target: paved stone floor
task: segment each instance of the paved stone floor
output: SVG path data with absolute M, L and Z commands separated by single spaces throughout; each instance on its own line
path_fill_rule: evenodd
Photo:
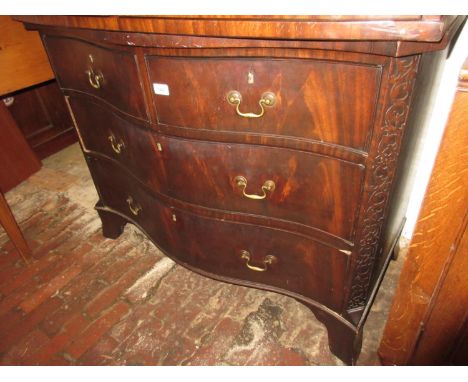
M 291 298 L 276 294 L 217 282 L 184 269 L 167 258 L 133 226 L 127 225 L 122 236 L 116 240 L 104 239 L 101 233 L 99 217 L 93 208 L 97 198 L 91 179 L 78 145 L 76 144 L 44 160 L 42 170 L 5 195 L 33 251 L 35 259 L 26 267 L 4 232 L 0 230 L 0 364 L 7 365 L 321 365 L 343 365 L 329 352 L 325 328 L 308 309 Z M 363 348 L 358 365 L 378 365 L 377 349 L 403 258 L 401 255 L 398 261 L 392 262 L 364 330 Z

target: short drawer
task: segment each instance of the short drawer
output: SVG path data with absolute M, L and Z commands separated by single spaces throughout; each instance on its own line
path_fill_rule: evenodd
M 225 58 L 188 58 L 147 56 L 146 61 L 150 79 L 153 86 L 153 100 L 157 113 L 159 123 L 169 125 L 188 128 L 286 136 L 336 144 L 362 150 L 366 150 L 372 128 L 380 81 L 381 69 L 376 66 L 305 59 Z
M 329 157 L 288 149 L 255 145 L 218 143 L 161 136 L 157 139 L 161 143 L 165 172 L 165 181 L 160 191 L 172 197 L 186 202 L 220 210 L 250 214 L 285 220 L 308 226 L 347 240 L 352 241 L 365 170 L 363 166 Z
M 349 257 L 335 249 L 299 235 L 276 229 L 224 220 L 198 216 L 181 210 L 173 209 L 172 215 L 173 228 L 180 237 L 170 251 L 173 256 L 192 266 L 222 277 L 248 282 L 257 286 L 271 286 L 310 298 L 338 312 L 344 296 L 347 267 Z
M 84 97 L 70 97 L 69 99 L 84 151 L 93 154 L 97 153 L 116 160 L 130 172 L 153 189 L 159 190 L 163 171 L 158 149 L 158 143 L 153 139 L 153 135 L 142 126 L 130 122 L 120 117 L 107 108 L 99 105 L 91 99 Z
M 53 67 L 58 78 L 60 86 L 64 89 L 69 89 L 87 93 L 102 99 L 126 113 L 142 119 L 147 119 L 147 115 L 143 92 L 135 55 L 130 52 L 104 48 L 82 41 L 69 38 L 45 35 L 44 41 Z

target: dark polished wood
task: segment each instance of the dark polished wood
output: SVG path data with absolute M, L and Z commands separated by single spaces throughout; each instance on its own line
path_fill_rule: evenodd
M 10 102 L 8 109 L 30 145 L 38 157 L 42 159 L 52 154 L 77 141 L 77 135 L 62 93 L 54 80 L 7 95 Z
M 164 251 L 176 260 L 221 277 L 249 281 L 256 284 L 270 285 L 282 289 L 284 293 L 292 292 L 314 300 L 334 310 L 338 310 L 341 303 L 344 287 L 343 282 L 349 256 L 335 249 L 294 234 L 282 230 L 204 217 L 162 203 L 152 195 L 136 185 L 132 178 L 107 161 L 91 158 L 90 162 L 103 205 L 121 213 L 144 229 Z M 246 266 L 247 260 L 241 258 L 242 249 L 251 252 L 250 264 L 263 269 L 265 256 L 274 255 L 277 260 L 264 271 L 251 270 Z M 117 182 L 121 186 L 117 190 L 111 186 Z M 138 208 L 142 208 L 137 212 L 131 212 Z M 330 289 L 337 292 L 330 294 Z M 132 201 L 127 201 L 130 196 Z
M 100 154 L 118 161 L 123 165 L 127 167 L 130 172 L 155 191 L 160 191 L 163 172 L 160 155 L 153 141 L 157 140 L 145 126 L 135 122 L 131 122 L 111 112 L 108 108 L 101 106 L 92 99 L 85 97 L 73 96 L 68 98 L 69 102 L 74 114 L 83 150 L 89 153 Z M 143 163 L 141 157 L 147 158 Z
M 187 35 L 260 38 L 274 38 L 298 40 L 361 40 L 414 41 L 437 42 L 442 39 L 447 29 L 458 19 L 454 16 L 403 16 L 397 15 L 371 16 L 251 16 L 244 16 L 86 16 L 15 16 L 17 20 L 33 24 L 79 28 L 98 29 L 133 32 L 158 33 L 180 35 Z
M 140 77 L 134 54 L 123 50 L 113 50 L 101 48 L 93 44 L 77 40 L 65 39 L 61 37 L 48 36 L 44 41 L 53 67 L 56 73 L 57 80 L 62 88 L 71 89 L 91 94 L 103 99 L 124 111 L 146 120 L 147 115 Z M 96 81 L 91 75 L 102 73 L 102 80 Z M 92 69 L 92 74 L 86 73 Z M 94 81 L 95 88 L 90 81 Z
M 117 238 L 127 221 L 137 225 L 159 247 L 178 263 L 213 279 L 284 293 L 307 305 L 328 329 L 330 349 L 346 363 L 355 363 L 361 347 L 363 326 L 385 268 L 398 233 L 386 228 L 395 211 L 396 180 L 407 164 L 399 154 L 409 130 L 417 136 L 418 124 L 410 125 L 415 82 L 418 76 L 431 76 L 420 71 L 422 51 L 444 49 L 463 17 L 385 17 L 381 18 L 299 17 L 41 17 L 33 16 L 20 19 L 40 31 L 63 91 L 67 97 L 100 198 L 96 207 L 102 219 L 104 236 Z M 241 101 L 238 106 L 227 98 L 232 90 L 240 92 Z M 265 91 L 274 94 L 274 105 L 259 101 Z M 412 40 L 405 57 L 399 57 L 404 41 Z
M 159 124 L 189 128 L 298 137 L 345 146 L 366 151 L 374 116 L 381 72 L 379 66 L 312 60 L 248 58 L 239 59 L 185 58 L 146 56 L 150 82 L 168 84 L 171 96 L 153 94 Z M 260 113 L 259 101 L 263 93 L 271 92 L 277 97 L 274 106 L 265 106 L 264 118 L 243 118 L 236 114 L 236 107 L 223 100 L 233 90 L 238 91 L 242 97 L 240 112 Z M 334 91 L 337 83 L 342 84 L 339 92 Z M 357 103 L 356 98 L 366 101 Z
M 2 100 L 0 102 L 0 127 L 1 131 L 0 148 L 0 191 L 6 192 L 13 188 L 40 169 L 41 163 L 34 152 L 29 145 L 21 131 Z
M 220 210 L 241 212 L 296 222 L 326 232 L 350 242 L 354 241 L 355 221 L 363 183 L 364 168 L 356 164 L 297 151 L 260 146 L 183 140 L 160 136 L 159 141 L 162 148 L 161 157 L 165 164 L 165 184 L 162 191 L 166 194 L 180 200 Z M 268 181 L 273 181 L 276 188 L 272 191 L 263 192 L 262 186 Z M 245 188 L 237 186 L 236 181 L 237 176 L 245 177 L 247 184 Z M 249 199 L 253 196 L 266 196 L 261 200 Z

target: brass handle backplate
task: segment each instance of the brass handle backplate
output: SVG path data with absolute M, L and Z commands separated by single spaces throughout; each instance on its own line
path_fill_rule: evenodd
M 263 93 L 259 101 L 259 104 L 262 111 L 258 114 L 249 112 L 245 113 L 240 111 L 240 105 L 242 100 L 242 96 L 239 91 L 234 90 L 227 93 L 227 99 L 230 104 L 236 105 L 236 111 L 239 116 L 247 118 L 258 118 L 263 116 L 265 112 L 264 106 L 270 107 L 274 105 L 276 101 L 276 97 L 274 93 L 268 92 Z
M 242 189 L 243 195 L 247 198 L 255 200 L 261 200 L 266 198 L 267 194 L 267 192 L 273 192 L 276 186 L 275 185 L 274 181 L 270 180 L 265 181 L 262 187 L 263 194 L 262 195 L 250 194 L 246 194 L 245 190 L 247 186 L 247 180 L 244 176 L 238 175 L 240 176 L 236 176 L 234 180 L 237 186 L 238 187 Z
M 125 148 L 125 144 L 124 144 L 123 140 L 121 140 L 118 142 L 113 134 L 112 134 L 108 136 L 108 138 L 109 140 L 112 148 L 115 153 L 119 154 L 121 153 L 123 148 Z
M 142 208 L 139 204 L 135 202 L 132 196 L 128 196 L 127 201 L 130 211 L 136 216 L 139 214 L 142 209 Z
M 268 267 L 268 265 L 272 265 L 277 262 L 277 258 L 273 255 L 269 255 L 265 256 L 262 262 L 263 263 L 263 267 L 254 266 L 250 264 L 251 256 L 250 252 L 246 250 L 242 250 L 241 253 L 241 258 L 246 260 L 246 266 L 251 270 L 261 272 L 267 271 Z

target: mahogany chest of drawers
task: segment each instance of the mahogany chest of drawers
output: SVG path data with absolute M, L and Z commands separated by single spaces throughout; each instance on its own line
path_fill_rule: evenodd
M 102 221 L 104 236 L 117 239 L 127 221 L 136 225 L 167 255 L 183 266 L 215 279 L 287 294 L 308 306 L 328 329 L 330 350 L 347 363 L 354 363 L 360 352 L 363 325 L 401 227 L 403 215 L 404 171 L 418 127 L 418 114 L 424 103 L 424 85 L 442 56 L 434 51 L 443 50 L 462 21 L 456 17 L 396 17 L 390 21 L 380 17 L 270 17 L 30 17 L 19 18 L 31 28 L 39 30 L 59 83 L 69 103 L 84 153 L 100 197 L 96 207 Z

